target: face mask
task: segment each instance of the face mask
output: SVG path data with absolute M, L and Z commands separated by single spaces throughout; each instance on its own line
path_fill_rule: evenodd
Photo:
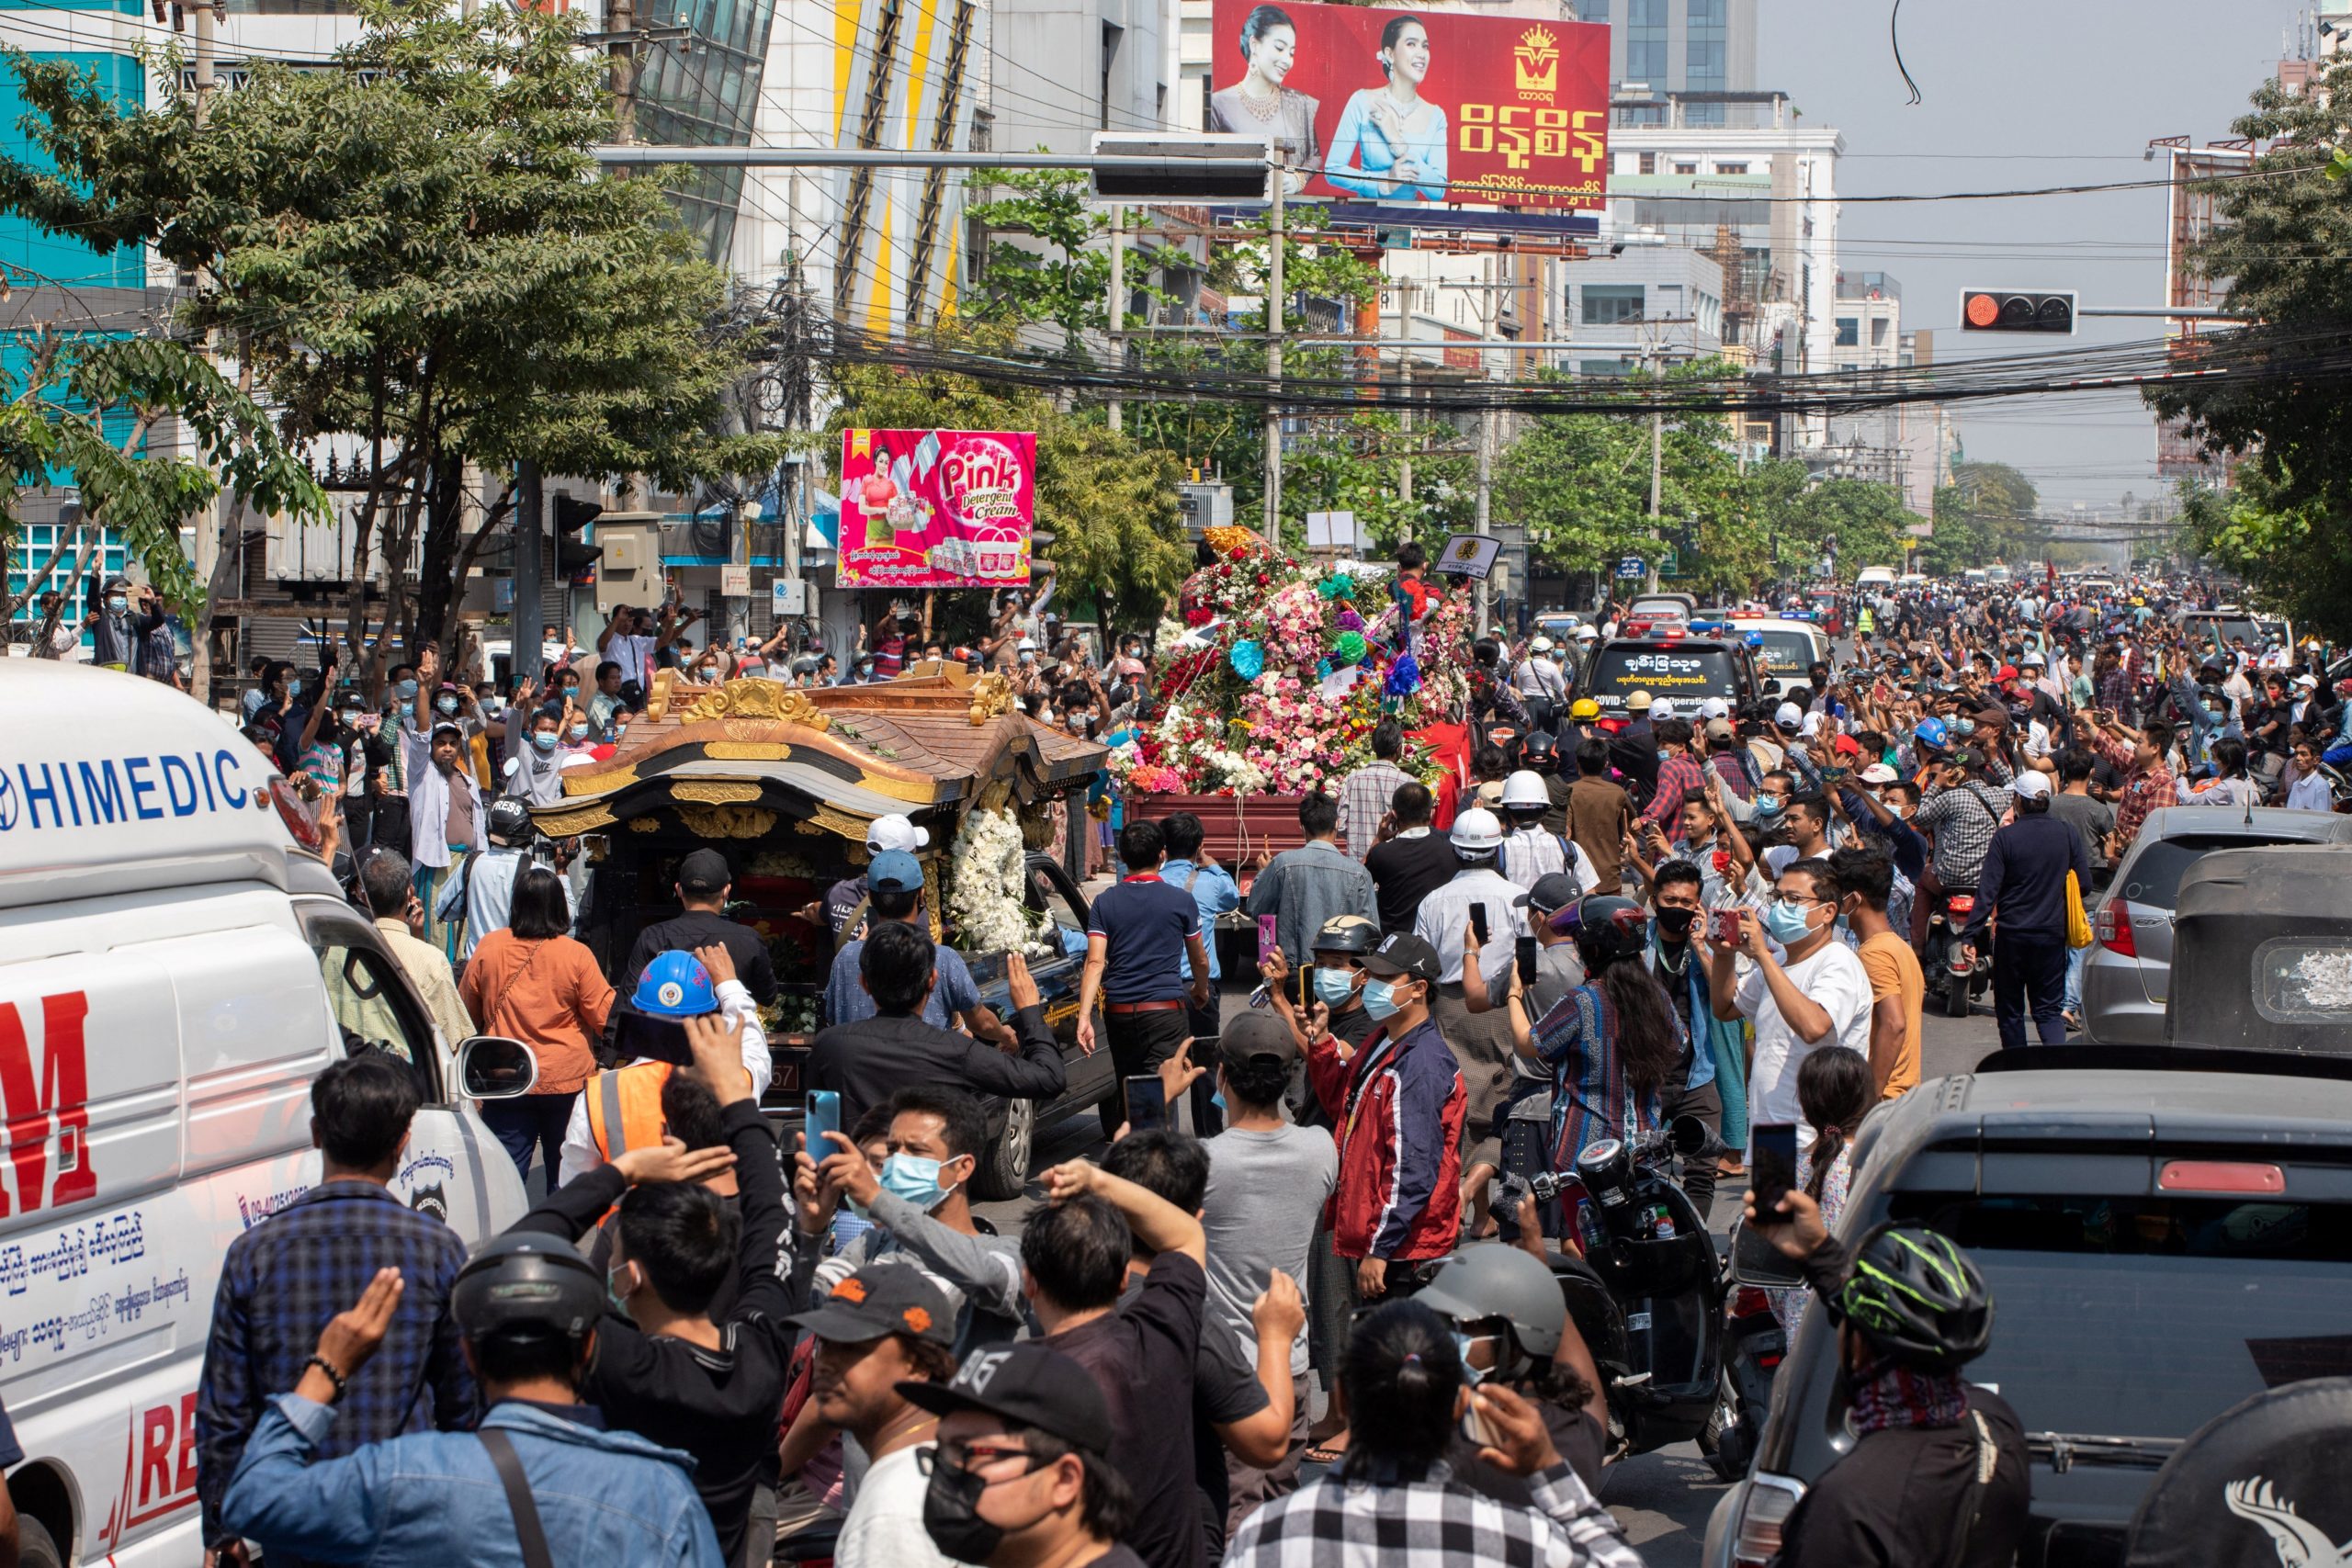
M 1807 907 L 1773 903 L 1769 904 L 1761 922 L 1768 935 L 1783 947 L 1791 946 L 1804 940 L 1810 933 Z
M 413 700 L 418 691 L 418 683 L 414 679 L 401 680 L 395 684 L 395 695 L 403 700 Z
M 1035 656 L 1033 650 L 1022 650 L 1019 654 L 1019 661 L 1023 664 L 1034 664 Z
M 552 752 L 558 742 L 558 737 L 550 732 L 540 731 L 533 733 L 531 739 L 534 746 L 542 752 Z
M 1484 1381 L 1487 1374 L 1486 1370 L 1475 1368 L 1470 1363 L 1471 1348 L 1477 1338 L 1456 1330 L 1451 1334 L 1461 1363 L 1462 1380 L 1465 1386 L 1475 1385 Z
M 608 1302 L 614 1311 L 626 1318 L 628 1314 L 626 1300 L 626 1292 L 618 1283 L 624 1271 L 628 1266 L 626 1262 L 608 1269 L 606 1277 L 606 1286 Z
M 435 710 L 446 716 L 455 715 L 458 709 L 459 705 L 457 697 L 445 695 L 435 699 Z
M 1785 801 L 1778 795 L 1759 794 L 1754 802 L 1754 815 L 1758 818 L 1769 821 L 1779 817 L 1784 808 Z
M 1353 976 L 1350 971 L 1319 966 L 1315 969 L 1314 983 L 1315 996 L 1328 1007 L 1337 1010 L 1345 1005 L 1354 992 Z
M 120 613 L 126 611 L 128 606 L 128 599 L 120 596 L 108 597 L 107 603 L 109 610 L 116 613 Z
M 300 695 L 303 688 L 303 682 L 299 679 L 289 679 L 287 683 L 287 691 L 289 698 Z
M 577 722 L 571 727 L 570 737 L 575 743 L 585 739 L 589 732 L 589 726 L 583 722 Z
M 503 700 L 494 695 L 478 699 L 481 706 L 487 712 L 494 716 L 503 711 L 504 705 Z
M 1400 1005 L 1395 998 L 1395 987 L 1392 981 L 1383 979 L 1374 979 L 1368 982 L 1363 994 L 1363 1006 L 1372 1019 L 1376 1021 L 1385 1021 L 1398 1012 Z
M 926 1213 L 941 1204 L 954 1190 L 954 1184 L 943 1187 L 939 1179 L 942 1165 L 940 1160 L 894 1153 L 886 1158 L 878 1180 L 884 1190 Z
M 981 1477 L 940 1462 L 933 1465 L 923 1505 L 923 1523 L 926 1531 L 941 1552 L 959 1562 L 979 1563 L 989 1561 L 1002 1542 L 1006 1529 L 980 1517 L 976 1507 L 989 1483 Z
M 1680 908 L 1661 906 L 1655 910 L 1655 918 L 1661 933 L 1677 940 L 1686 939 L 1696 919 L 1697 911 Z

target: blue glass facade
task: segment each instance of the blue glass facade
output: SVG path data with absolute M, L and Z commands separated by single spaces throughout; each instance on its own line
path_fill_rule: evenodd
M 639 141 L 675 145 L 750 145 L 760 98 L 764 61 L 775 14 L 775 0 L 686 0 L 684 19 L 692 33 L 690 39 L 651 48 L 642 57 L 637 86 L 636 133 Z M 708 259 L 724 265 L 729 257 L 744 176 L 741 168 L 693 169 L 668 188 L 690 231 L 702 239 Z
M 0 259 L 36 274 L 37 281 L 72 289 L 144 288 L 143 248 L 128 245 L 104 256 L 78 239 L 47 233 L 21 217 L 0 214 Z M 28 52 L 32 61 L 67 61 L 90 73 L 107 96 L 128 107 L 143 103 L 143 73 L 138 61 L 121 53 Z M 0 68 L 0 142 L 12 155 L 42 167 L 54 166 L 18 123 L 28 111 L 15 72 Z M 0 8 L 20 8 L 3 0 Z M 135 4 L 113 8 L 134 10 Z

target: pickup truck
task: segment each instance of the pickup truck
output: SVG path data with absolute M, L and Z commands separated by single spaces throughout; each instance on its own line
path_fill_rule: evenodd
M 1057 955 L 1031 960 L 1030 967 L 1045 1002 L 1045 1015 L 1061 1048 L 1067 1080 L 1063 1094 L 1048 1103 L 981 1096 L 989 1133 L 972 1182 L 973 1196 L 985 1201 L 1019 1197 L 1026 1187 L 1036 1129 L 1075 1110 L 1091 1108 L 1117 1089 L 1114 1063 L 1107 1048 L 1088 1056 L 1077 1047 L 1075 1031 L 1089 908 L 1084 896 L 1055 858 L 1035 852 L 1027 855 L 1024 902 L 1032 911 L 1050 916 Z M 803 1121 L 808 1045 L 804 1036 L 771 1042 L 775 1073 L 763 1106 L 787 1151 Z M 1012 1016 L 1003 953 L 965 955 L 983 1003 L 1008 1019 Z

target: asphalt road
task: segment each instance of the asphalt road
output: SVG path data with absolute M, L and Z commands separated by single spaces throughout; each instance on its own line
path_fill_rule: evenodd
M 1601 1499 L 1616 1514 L 1650 1568 L 1697 1568 L 1709 1514 L 1724 1489 L 1709 1470 L 1693 1444 L 1683 1444 L 1621 1462 L 1607 1473 Z M 1984 1013 L 1961 1021 L 1929 1013 L 1924 1021 L 1923 1079 L 1965 1072 L 1997 1045 L 1993 1020 Z M 1074 1157 L 1099 1157 L 1105 1145 L 1095 1115 L 1091 1111 L 1064 1118 L 1037 1134 L 1035 1170 Z M 1017 1234 L 1024 1215 L 1037 1202 L 1042 1190 L 1034 1181 L 1023 1198 L 975 1206 L 1002 1234 Z M 1718 1235 L 1727 1232 L 1736 1213 L 1738 1191 L 1719 1191 L 1710 1224 Z M 1225 998 L 1227 1010 L 1246 1005 L 1246 998 L 1238 991 Z

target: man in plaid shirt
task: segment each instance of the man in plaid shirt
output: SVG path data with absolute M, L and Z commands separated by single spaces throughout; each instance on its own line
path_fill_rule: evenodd
M 1915 829 L 1933 834 L 1932 870 L 1946 892 L 1964 892 L 1975 889 L 1992 838 L 2013 803 L 2009 790 L 1986 784 L 1981 776 L 1989 766 L 1981 753 L 1963 750 L 1941 765 L 1938 781 L 1930 786 L 1911 823 Z
M 337 1458 L 375 1441 L 426 1429 L 468 1430 L 475 1426 L 479 1403 L 447 1302 L 467 1251 L 457 1235 L 437 1218 L 413 1211 L 390 1192 L 419 1101 L 412 1069 L 389 1056 L 372 1054 L 331 1064 L 311 1086 L 312 1135 L 322 1153 L 322 1182 L 237 1238 L 224 1258 L 195 1413 L 199 1494 L 208 1560 L 243 1561 L 235 1538 L 221 1524 L 221 1500 L 270 1396 L 296 1387 L 327 1323 L 359 1299 L 380 1268 L 397 1267 L 405 1286 L 381 1350 L 351 1378 L 336 1420 L 314 1452 L 319 1461 Z
M 2106 716 L 2092 738 L 2094 748 L 2124 776 L 2109 851 L 2110 861 L 2118 861 L 2131 848 L 2151 811 L 2177 803 L 2176 778 L 2166 761 L 2175 736 L 2171 725 L 2155 720 L 2136 731 Z
M 1641 1561 L 1618 1525 L 1559 1454 L 1537 1407 L 1498 1382 L 1466 1391 L 1451 1326 L 1430 1308 L 1408 1298 L 1381 1306 L 1357 1325 L 1344 1378 L 1354 1436 L 1339 1468 L 1295 1493 L 1272 1500 L 1243 1522 L 1227 1551 L 1226 1568 L 1323 1568 L 1327 1564 L 1378 1561 L 1386 1568 L 1480 1563 L 1525 1568 L 1640 1568 Z M 1529 1505 L 1513 1506 L 1459 1484 L 1441 1457 L 1454 1426 L 1457 1399 L 1472 1391 L 1471 1411 L 1495 1439 L 1479 1452 L 1482 1460 L 1528 1482 Z
M 1655 795 L 1638 820 L 1644 823 L 1658 823 L 1670 828 L 1679 825 L 1682 806 L 1687 798 L 1704 797 L 1705 771 L 1691 753 L 1692 730 L 1690 723 L 1679 716 L 1657 720 L 1652 728 L 1660 757 Z
M 1374 729 L 1370 740 L 1374 761 L 1351 773 L 1340 784 L 1340 829 L 1348 852 L 1361 863 L 1376 845 L 1379 823 L 1391 809 L 1396 790 L 1414 778 L 1396 764 L 1403 747 L 1403 730 L 1395 719 L 1385 719 Z

